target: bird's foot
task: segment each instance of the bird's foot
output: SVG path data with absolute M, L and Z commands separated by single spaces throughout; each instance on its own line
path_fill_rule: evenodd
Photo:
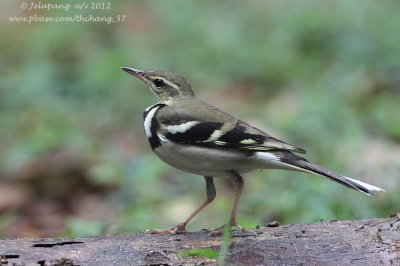
M 229 229 L 230 231 L 232 227 L 235 227 L 243 233 L 243 234 L 248 235 L 256 236 L 258 235 L 256 231 L 249 229 L 247 229 L 240 225 L 235 222 L 234 223 L 226 224 L 220 227 L 218 227 L 214 229 L 201 229 L 207 232 L 212 236 L 218 236 L 222 235 L 226 226 L 227 226 L 231 227 Z
M 183 223 L 182 223 L 170 228 L 164 229 L 149 229 L 145 231 L 145 233 L 156 234 L 169 234 L 173 235 L 186 232 L 185 226 L 187 225 Z
M 223 232 L 225 227 L 229 225 L 223 225 L 223 226 L 215 228 L 216 229 L 202 229 L 202 231 L 208 232 L 210 236 L 218 236 L 222 235 Z

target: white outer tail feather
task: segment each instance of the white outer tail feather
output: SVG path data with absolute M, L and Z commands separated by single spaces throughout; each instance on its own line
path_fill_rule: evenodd
M 380 188 L 358 180 L 354 179 L 335 173 L 320 166 L 314 164 L 308 161 L 303 158 L 292 153 L 280 154 L 281 155 L 265 152 L 258 152 L 257 157 L 263 161 L 265 168 L 278 168 L 290 170 L 300 171 L 319 175 L 330 179 L 341 184 L 358 191 L 370 196 L 376 194 L 372 191 L 386 191 Z
M 338 174 L 319 166 L 307 161 L 300 157 L 302 159 L 292 163 L 297 166 L 302 170 L 311 173 L 317 174 L 321 176 L 326 177 L 334 181 L 353 189 L 363 193 L 370 196 L 375 195 L 374 191 L 385 191 L 380 188 L 358 180 L 354 179 Z
M 384 192 L 385 190 L 380 188 L 364 182 L 354 179 L 344 176 L 343 177 L 350 180 L 355 183 L 360 184 L 358 185 L 363 186 L 369 190 L 376 191 L 380 191 Z M 366 194 L 370 196 L 370 194 L 364 193 Z

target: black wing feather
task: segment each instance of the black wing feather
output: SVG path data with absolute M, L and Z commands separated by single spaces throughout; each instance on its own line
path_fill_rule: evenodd
M 221 130 L 225 123 L 215 122 L 199 122 L 183 132 L 176 132 L 172 133 L 167 130 L 165 134 L 166 138 L 172 141 L 183 144 L 188 144 L 211 147 L 219 147 L 234 148 L 244 150 L 262 151 L 283 150 L 289 150 L 304 153 L 306 152 L 302 149 L 298 148 L 285 143 L 272 137 L 263 135 L 246 132 L 246 127 L 241 125 L 238 123 L 231 129 L 226 132 L 223 132 L 218 138 L 210 138 L 216 130 Z M 257 133 L 259 131 L 253 131 Z
M 206 122 L 202 123 L 199 123 L 191 127 L 191 128 L 184 132 L 178 132 L 173 134 L 169 132 L 165 135 L 168 139 L 179 143 L 196 144 L 200 144 L 208 140 L 215 130 L 218 130 L 223 124 L 219 122 Z

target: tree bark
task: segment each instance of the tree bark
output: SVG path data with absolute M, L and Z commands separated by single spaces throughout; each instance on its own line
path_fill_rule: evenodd
M 372 219 L 356 221 L 347 220 L 341 221 L 326 221 L 309 224 L 301 224 L 272 227 L 261 227 L 256 229 L 258 236 L 243 235 L 235 231 L 225 257 L 225 265 L 400 265 L 400 217 L 397 215 L 390 218 L 382 219 Z M 201 248 L 206 248 L 214 250 L 219 254 L 223 240 L 221 236 L 210 236 L 207 232 L 201 231 L 174 235 L 152 235 L 143 233 L 109 237 L 105 236 L 78 238 L 3 238 L 0 242 L 0 264 L 15 265 L 215 265 L 217 260 L 203 255 L 189 256 L 181 252 Z

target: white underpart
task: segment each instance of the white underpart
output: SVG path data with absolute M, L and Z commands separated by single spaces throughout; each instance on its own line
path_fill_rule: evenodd
M 224 131 L 220 130 L 215 130 L 211 135 L 207 141 L 207 142 L 211 142 L 217 140 L 223 135 Z
M 177 125 L 171 125 L 166 127 L 166 129 L 170 132 L 168 133 L 174 134 L 179 133 L 183 133 L 185 132 L 195 125 L 199 123 L 198 121 L 191 121 Z
M 261 159 L 265 160 L 266 161 L 274 161 L 281 162 L 278 156 L 275 155 L 267 152 L 257 152 L 257 156 Z
M 281 161 L 279 157 L 271 153 L 267 152 L 256 152 L 257 159 L 258 158 L 262 163 L 260 166 L 260 168 L 271 169 L 296 169 L 297 171 L 296 167 L 292 166 L 282 162 Z
M 157 110 L 158 110 L 159 106 L 157 106 L 150 111 L 145 118 L 144 123 L 144 125 L 145 133 L 148 138 L 152 137 L 151 128 L 151 123 L 154 115 Z M 147 111 L 150 108 L 152 108 L 152 106 L 146 109 Z
M 386 191 L 380 188 L 369 184 L 358 180 L 347 177 L 344 177 L 352 181 L 353 182 L 358 184 L 368 189 L 368 190 L 377 191 Z

